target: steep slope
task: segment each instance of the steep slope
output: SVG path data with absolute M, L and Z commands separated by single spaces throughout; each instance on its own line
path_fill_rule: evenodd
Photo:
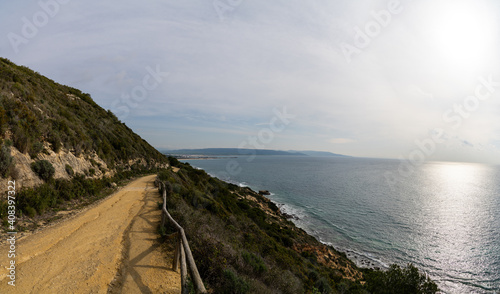
M 394 265 L 387 271 L 358 268 L 346 255 L 322 243 L 299 228 L 286 217 L 272 201 L 247 187 L 240 187 L 209 176 L 205 171 L 196 169 L 188 164 L 172 160 L 171 165 L 177 167 L 176 171 L 168 170 L 159 172 L 158 177 L 164 183 L 167 194 L 167 207 L 171 215 L 184 228 L 201 277 L 210 293 L 296 293 L 319 294 L 337 293 L 380 294 L 396 293 L 433 294 L 438 292 L 438 286 L 411 264 L 404 268 Z M 173 232 L 170 226 L 163 233 L 168 234 Z
M 112 113 L 103 109 L 93 101 L 90 95 L 73 88 L 59 84 L 23 66 L 18 66 L 6 59 L 0 58 L 0 136 L 2 140 L 2 149 L 0 153 L 0 175 L 4 178 L 17 178 L 21 185 L 31 187 L 41 184 L 42 180 L 32 171 L 31 165 L 34 161 L 45 160 L 49 161 L 55 169 L 54 177 L 68 179 L 77 173 L 96 178 L 113 175 L 117 170 L 128 169 L 134 164 L 145 166 L 159 166 L 167 161 L 166 157 L 160 153 L 124 124 Z M 14 156 L 14 160 L 10 160 L 9 155 Z

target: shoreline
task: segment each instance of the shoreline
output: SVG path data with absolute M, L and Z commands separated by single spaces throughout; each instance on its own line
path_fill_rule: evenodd
M 204 170 L 210 177 L 216 178 L 226 183 L 236 185 L 240 187 L 249 189 L 254 193 L 260 195 L 278 207 L 282 217 L 291 222 L 298 228 L 304 231 L 308 235 L 312 237 L 325 246 L 331 247 L 335 250 L 346 255 L 346 257 L 360 269 L 364 268 L 377 270 L 388 269 L 390 265 L 374 257 L 368 257 L 369 253 L 361 253 L 352 248 L 346 248 L 335 244 L 331 242 L 322 240 L 322 237 L 312 231 L 306 226 L 297 222 L 303 219 L 298 215 L 291 212 L 284 211 L 282 207 L 291 207 L 291 204 L 277 202 L 269 197 L 277 194 L 263 188 L 252 188 L 248 183 L 244 182 L 229 181 L 221 179 L 205 170 L 201 168 L 192 166 L 195 168 Z M 263 195 L 258 192 L 261 191 L 268 191 L 269 195 Z
M 239 158 L 236 156 L 217 156 L 199 155 L 169 155 L 179 160 L 207 160 L 231 158 Z
M 326 246 L 330 246 L 339 252 L 345 253 L 348 259 L 355 263 L 358 268 L 376 269 L 374 270 L 388 269 L 390 265 L 382 261 L 376 257 L 369 257 L 370 253 L 366 252 L 360 252 L 353 248 L 347 248 L 343 246 L 340 246 L 329 241 L 324 241 L 322 237 L 318 234 L 312 231 L 305 225 L 300 222 L 303 218 L 296 214 L 289 212 L 283 211 L 282 207 L 290 206 L 290 204 L 277 202 L 265 196 L 265 197 L 278 206 L 282 215 L 292 222 L 294 223 L 294 225 L 303 230 L 309 235 L 313 237 Z M 276 194 L 271 192 L 271 196 Z

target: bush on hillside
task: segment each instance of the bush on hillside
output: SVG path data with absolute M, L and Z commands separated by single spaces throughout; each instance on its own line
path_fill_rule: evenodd
M 8 176 L 10 170 L 13 164 L 13 158 L 10 154 L 10 148 L 5 145 L 3 145 L 0 150 L 0 175 L 4 178 Z
M 28 154 L 34 159 L 39 153 L 44 151 L 43 144 L 48 143 L 51 149 L 56 153 L 62 150 L 69 150 L 77 156 L 95 151 L 102 160 L 112 169 L 117 165 L 125 165 L 131 159 L 145 158 L 150 159 L 150 164 L 167 163 L 167 158 L 156 150 L 124 124 L 110 111 L 106 111 L 100 107 L 91 99 L 90 95 L 73 88 L 59 84 L 23 66 L 18 66 L 6 59 L 0 57 L 0 135 L 5 136 L 5 131 L 10 130 L 13 144 L 21 153 Z
M 43 214 L 49 211 L 68 205 L 68 201 L 75 200 L 83 201 L 86 203 L 90 203 L 104 196 L 113 191 L 111 183 L 120 183 L 121 181 L 130 179 L 139 175 L 148 174 L 159 170 L 153 170 L 143 169 L 138 171 L 125 171 L 115 175 L 110 178 L 90 179 L 80 174 L 75 174 L 71 180 L 59 179 L 52 180 L 37 187 L 31 188 L 23 188 L 17 192 L 17 209 L 20 215 L 26 215 L 32 217 L 38 214 Z M 7 215 L 7 201 L 0 201 L 0 219 Z
M 65 166 L 65 170 L 70 177 L 72 177 L 74 175 L 74 171 L 72 167 L 70 166 L 72 165 L 66 164 Z
M 31 158 L 34 159 L 38 156 L 39 153 L 43 151 L 43 145 L 40 141 L 36 141 L 38 142 L 33 143 L 29 152 Z
M 49 161 L 45 160 L 40 160 L 33 163 L 32 163 L 31 167 L 32 169 L 42 180 L 47 181 L 51 179 L 54 175 L 55 174 L 55 170 L 51 163 Z
M 169 155 L 168 159 L 170 166 L 176 167 L 180 167 L 181 165 L 181 164 L 177 158 L 170 156 Z
M 380 293 L 389 294 L 396 294 L 400 293 L 413 294 L 433 294 L 438 292 L 439 290 L 436 284 L 424 273 L 420 273 L 418 269 L 413 264 L 409 264 L 404 268 L 394 264 L 386 271 L 372 271 L 365 274 L 368 292 L 376 294 Z

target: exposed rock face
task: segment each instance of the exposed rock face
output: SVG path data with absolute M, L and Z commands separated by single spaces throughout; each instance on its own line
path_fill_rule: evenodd
M 94 178 L 111 177 L 116 174 L 116 170 L 108 167 L 106 163 L 94 152 L 76 156 L 70 151 L 63 149 L 56 154 L 45 142 L 45 151 L 41 152 L 34 160 L 28 154 L 24 154 L 14 147 L 10 146 L 11 155 L 14 159 L 14 167 L 10 178 L 6 179 L 0 178 L 0 184 L 6 187 L 9 180 L 15 180 L 17 190 L 26 187 L 35 187 L 44 183 L 31 168 L 31 164 L 38 160 L 46 160 L 51 163 L 55 170 L 54 179 L 71 179 L 71 175 L 66 171 L 66 164 L 72 168 L 74 174 L 82 174 L 89 178 Z M 146 160 L 142 158 L 136 158 L 128 161 L 129 170 L 131 165 L 136 164 L 147 166 Z M 153 162 L 153 166 L 160 168 L 167 168 L 168 164 L 165 163 Z
M 283 211 L 282 214 L 286 219 L 297 220 L 301 219 L 297 216 L 297 215 L 285 213 Z
M 94 153 L 85 157 L 83 154 L 77 157 L 73 154 L 69 152 L 63 151 L 56 153 L 50 150 L 48 155 L 46 154 L 42 154 L 38 155 L 37 160 L 47 160 L 51 162 L 55 169 L 55 173 L 54 178 L 58 178 L 69 179 L 70 177 L 66 170 L 66 165 L 71 166 L 75 174 L 86 174 L 90 169 L 94 169 L 95 173 L 92 177 L 97 178 L 101 178 L 108 170 L 106 163 L 102 160 Z M 91 161 L 92 160 L 99 166 L 94 166 Z
M 11 146 L 11 154 L 14 158 L 14 164 L 10 165 L 10 158 L 4 156 L 6 161 L 0 164 L 3 174 L 9 175 L 7 179 L 0 178 L 0 183 L 16 179 L 16 188 L 34 187 L 44 183 L 31 169 L 32 163 L 38 160 L 47 160 L 54 167 L 54 179 L 71 179 L 73 175 L 81 174 L 88 178 L 112 177 L 117 171 L 138 170 L 142 167 L 149 168 L 168 164 L 167 158 L 123 123 L 111 111 L 101 108 L 89 95 L 77 89 L 59 84 L 24 66 L 19 66 L 4 58 L 0 58 L 0 142 L 2 146 Z
M 261 195 L 270 195 L 270 192 L 267 190 L 259 190 L 258 194 L 259 193 Z
M 354 264 L 343 259 L 332 247 L 319 243 L 317 245 L 305 244 L 294 244 L 293 249 L 301 254 L 305 252 L 310 254 L 316 256 L 318 263 L 320 263 L 331 268 L 338 269 L 342 271 L 344 277 L 348 279 L 353 281 L 357 280 L 361 280 L 363 277 L 362 273 L 357 269 L 355 268 Z
M 13 147 L 11 147 L 11 154 L 14 158 L 14 165 L 15 165 L 13 174 L 11 178 L 16 181 L 16 188 L 19 189 L 23 187 L 31 187 L 38 186 L 44 182 L 32 171 L 31 166 L 32 160 L 29 155 L 23 154 Z
M 95 153 L 84 155 L 76 156 L 72 153 L 66 150 L 62 150 L 56 153 L 50 149 L 45 148 L 45 151 L 39 154 L 36 159 L 32 159 L 29 155 L 19 152 L 15 147 L 11 147 L 11 154 L 14 158 L 14 170 L 11 179 L 16 180 L 16 185 L 18 189 L 24 187 L 31 187 L 38 186 L 44 182 L 35 174 L 31 168 L 31 164 L 37 160 L 47 160 L 52 164 L 55 170 L 54 178 L 59 179 L 70 179 L 71 177 L 66 170 L 66 165 L 70 165 L 73 170 L 74 174 L 78 174 L 89 175 L 89 170 L 94 169 L 94 175 L 88 177 L 96 178 L 100 178 L 104 176 L 110 176 L 114 175 L 115 171 L 109 169 L 106 163 Z

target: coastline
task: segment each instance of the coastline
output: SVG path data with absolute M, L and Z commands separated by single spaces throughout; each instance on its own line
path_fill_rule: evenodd
M 414 186 L 408 186 L 413 193 L 407 197 L 399 197 L 401 191 L 391 193 L 378 181 L 380 173 L 373 173 L 378 170 L 390 170 L 398 165 L 391 161 L 379 160 L 328 161 L 323 164 L 321 159 L 281 159 L 258 157 L 249 165 L 244 159 L 237 161 L 241 164 L 242 172 L 231 176 L 225 170 L 228 160 L 218 160 L 202 162 L 191 162 L 194 167 L 209 171 L 210 175 L 239 186 L 250 186 L 254 191 L 267 190 L 273 193 L 267 197 L 278 206 L 285 217 L 322 243 L 346 254 L 348 258 L 360 268 L 374 268 L 388 269 L 394 264 L 404 266 L 411 263 L 432 278 L 445 293 L 453 293 L 460 289 L 480 293 L 484 290 L 497 290 L 498 274 L 481 271 L 477 268 L 469 273 L 451 268 L 444 262 L 449 255 L 446 249 L 441 252 L 428 252 L 428 248 L 452 241 L 443 236 L 436 239 L 429 234 L 429 230 L 442 232 L 443 228 L 428 227 L 420 214 L 413 215 L 408 208 L 414 206 L 402 206 L 415 195 L 428 200 L 436 200 Z M 481 247 L 485 262 L 493 268 L 497 268 L 493 261 L 498 260 L 498 255 L 494 256 L 495 248 Z M 479 254 L 465 252 L 455 256 L 459 260 L 466 255 L 475 259 Z M 437 214 L 435 210 L 425 210 L 426 215 L 433 216 Z M 498 211 L 498 206 L 494 205 L 484 212 Z M 365 185 L 357 185 L 352 179 L 359 179 Z M 470 283 L 463 283 L 466 277 L 470 277 Z M 432 163 L 428 167 L 433 169 L 437 167 Z M 483 240 L 494 240 L 489 233 L 489 238 Z M 418 239 L 406 238 L 415 235 Z M 483 197 L 490 195 L 487 190 Z M 403 198 L 396 202 L 390 200 Z M 375 168 L 364 168 L 368 165 Z M 492 183 L 498 182 L 491 178 Z M 476 237 L 482 240 L 478 233 Z
M 265 195 L 262 196 L 268 199 L 275 204 L 280 210 L 281 215 L 294 224 L 298 228 L 305 231 L 308 235 L 315 238 L 319 242 L 325 245 L 333 248 L 337 251 L 345 254 L 350 261 L 354 263 L 357 267 L 378 270 L 384 269 L 388 269 L 389 265 L 380 260 L 375 257 L 370 257 L 368 253 L 363 253 L 356 250 L 352 248 L 342 248 L 331 242 L 322 240 L 321 236 L 312 231 L 305 225 L 303 225 L 300 221 L 304 218 L 291 211 L 286 212 L 286 208 L 291 206 L 291 204 L 277 202 Z M 245 186 L 250 189 L 255 193 L 259 193 L 255 191 L 255 190 L 248 186 Z M 270 197 L 276 194 L 270 191 Z
M 238 194 L 239 197 L 257 203 L 260 209 L 268 215 L 273 220 L 278 222 L 282 226 L 296 231 L 299 235 L 296 240 L 292 248 L 298 253 L 302 255 L 313 255 L 317 256 L 317 261 L 322 264 L 331 268 L 340 270 L 344 273 L 346 278 L 352 281 L 362 280 L 363 276 L 361 269 L 354 261 L 349 258 L 346 252 L 339 250 L 330 244 L 322 241 L 317 237 L 296 224 L 288 218 L 279 208 L 276 202 L 252 189 L 250 186 L 242 186 L 248 193 L 244 195 Z M 227 181 L 220 180 L 229 184 L 234 184 Z M 279 209 L 276 210 L 271 209 L 273 206 Z M 379 270 L 376 267 L 372 269 Z
M 252 187 L 248 183 L 244 182 L 229 181 L 221 179 L 205 170 L 202 168 L 192 166 L 194 168 L 203 170 L 210 176 L 216 178 L 226 183 L 236 185 L 240 187 L 249 189 L 253 193 L 259 195 L 275 205 L 279 208 L 279 216 L 291 222 L 296 227 L 325 246 L 329 247 L 342 254 L 360 269 L 364 268 L 377 270 L 388 269 L 389 265 L 379 260 L 375 257 L 368 256 L 368 253 L 361 253 L 352 248 L 346 248 L 340 247 L 331 242 L 322 240 L 321 236 L 312 231 L 305 225 L 299 222 L 304 218 L 292 211 L 293 209 L 291 204 L 278 202 L 269 197 L 270 196 L 277 195 L 263 187 Z M 260 194 L 259 191 L 266 191 L 270 193 L 266 195 Z M 328 253 L 323 253 L 324 255 L 328 255 Z M 264 208 L 263 210 L 268 213 Z
M 168 155 L 173 157 L 179 160 L 210 160 L 214 159 L 231 158 L 238 158 L 235 156 L 216 156 L 198 155 Z

